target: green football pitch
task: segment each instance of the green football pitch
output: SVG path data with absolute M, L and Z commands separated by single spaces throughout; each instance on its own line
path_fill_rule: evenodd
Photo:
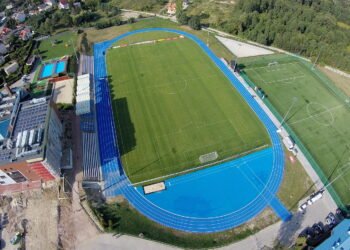
M 268 100 L 280 115 L 280 121 L 287 113 L 286 122 L 292 130 L 301 141 L 321 169 L 328 182 L 334 181 L 333 187 L 345 205 L 350 203 L 350 165 L 348 168 L 348 163 L 350 160 L 350 112 L 349 99 L 334 86 L 329 80 L 310 64 L 294 57 L 277 54 L 277 55 L 254 57 L 239 60 L 239 66 L 250 81 L 265 92 Z M 277 62 L 276 64 L 268 65 L 273 62 Z
M 107 67 L 120 154 L 124 170 L 133 183 L 148 181 L 154 178 L 165 179 L 165 175 L 170 175 L 215 162 L 229 160 L 244 154 L 248 154 L 268 146 L 270 142 L 266 129 L 244 100 L 229 81 L 197 44 L 187 38 L 113 49 L 107 51 Z M 143 41 L 178 36 L 174 33 L 164 32 L 147 32 L 119 41 L 118 44 L 127 44 L 131 41 Z M 199 157 L 217 151 L 218 158 L 206 163 L 200 163 Z

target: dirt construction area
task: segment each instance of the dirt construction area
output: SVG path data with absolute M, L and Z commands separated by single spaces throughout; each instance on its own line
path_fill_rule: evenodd
M 1 249 L 18 249 L 18 247 L 22 245 L 24 249 L 57 249 L 59 245 L 58 236 L 58 211 L 57 186 L 53 184 L 53 186 L 44 190 L 33 190 L 7 196 L 0 197 L 0 216 L 1 228 L 0 235 Z M 10 240 L 17 232 L 23 233 L 22 241 L 15 245 L 10 244 Z

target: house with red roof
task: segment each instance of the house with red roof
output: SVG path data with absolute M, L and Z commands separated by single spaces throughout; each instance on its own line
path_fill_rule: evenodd
M 167 13 L 171 15 L 174 15 L 176 12 L 176 3 L 169 3 L 167 6 Z
M 19 35 L 19 37 L 23 40 L 27 40 L 31 38 L 32 38 L 33 35 L 32 34 L 30 30 L 29 29 L 25 29 L 21 31 Z
M 67 0 L 60 0 L 58 5 L 59 9 L 69 9 L 69 4 Z

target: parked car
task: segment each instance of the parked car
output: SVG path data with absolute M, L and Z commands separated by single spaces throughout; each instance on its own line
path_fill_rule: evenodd
M 323 231 L 322 227 L 318 224 L 316 222 L 312 227 L 312 228 L 316 235 L 318 235 L 322 233 Z
M 336 223 L 336 219 L 334 214 L 333 213 L 329 213 L 327 217 L 326 218 L 326 223 L 331 226 L 334 226 Z
M 301 213 L 302 212 L 305 211 L 307 206 L 308 206 L 308 203 L 306 202 L 302 204 L 301 204 L 298 209 Z

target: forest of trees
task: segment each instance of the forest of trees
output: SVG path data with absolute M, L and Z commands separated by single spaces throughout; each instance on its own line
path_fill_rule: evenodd
M 350 1 L 344 0 L 239 0 L 230 18 L 216 25 L 216 27 L 233 34 L 255 41 L 262 44 L 275 46 L 310 58 L 314 60 L 319 56 L 318 61 L 350 72 Z

